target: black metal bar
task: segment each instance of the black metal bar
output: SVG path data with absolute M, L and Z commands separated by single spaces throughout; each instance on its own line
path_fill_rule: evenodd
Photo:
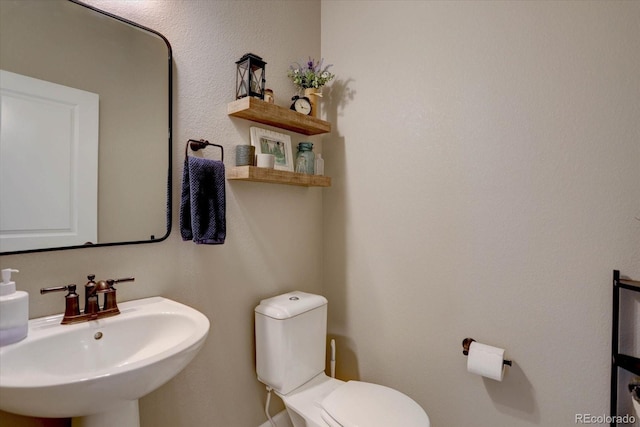
M 625 279 L 619 279 L 618 284 L 620 288 L 626 289 L 631 291 L 640 292 L 640 281 L 629 280 Z
M 618 376 L 617 361 L 618 355 L 619 335 L 618 331 L 619 325 L 619 288 L 618 283 L 620 279 L 620 272 L 617 270 L 613 270 L 613 290 L 612 313 L 612 343 L 611 376 L 610 403 L 611 427 L 616 427 L 617 423 L 614 421 L 617 415 L 617 403 L 618 381 Z
M 635 357 L 625 354 L 618 353 L 616 357 L 616 366 L 625 370 L 635 375 L 640 375 L 640 358 Z
M 616 419 L 618 414 L 617 406 L 618 402 L 618 373 L 620 367 L 636 375 L 640 375 L 640 358 L 624 354 L 619 353 L 619 338 L 620 316 L 620 289 L 625 289 L 636 292 L 640 292 L 640 281 L 625 279 L 621 279 L 619 270 L 613 270 L 613 290 L 612 313 L 612 356 L 611 363 L 611 395 L 610 408 L 611 420 L 610 427 L 617 427 Z

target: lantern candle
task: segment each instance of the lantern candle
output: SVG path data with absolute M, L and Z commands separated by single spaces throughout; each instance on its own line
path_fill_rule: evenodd
M 236 85 L 236 100 L 248 96 L 256 97 L 264 100 L 265 86 L 266 81 L 265 74 L 266 62 L 263 61 L 261 57 L 251 53 L 246 53 L 241 59 L 236 62 L 237 66 Z

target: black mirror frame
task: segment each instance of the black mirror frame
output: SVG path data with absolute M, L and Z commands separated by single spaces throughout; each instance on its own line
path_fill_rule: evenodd
M 160 242 L 165 240 L 170 236 L 172 225 L 172 106 L 173 96 L 172 49 L 168 39 L 158 32 L 154 30 L 108 12 L 99 9 L 93 6 L 85 4 L 78 0 L 68 0 L 68 1 L 137 28 L 153 34 L 163 40 L 167 47 L 168 60 L 168 141 L 167 197 L 166 210 L 166 222 L 167 226 L 165 235 L 158 239 L 134 241 L 114 242 L 90 244 L 61 247 L 31 249 L 18 251 L 1 252 L 0 256 L 18 254 L 33 253 L 74 249 L 98 247 L 152 243 Z

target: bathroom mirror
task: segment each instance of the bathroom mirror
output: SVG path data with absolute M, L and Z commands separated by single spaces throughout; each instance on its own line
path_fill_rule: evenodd
M 1 207 L 0 224 L 0 254 L 162 241 L 171 230 L 171 119 L 172 61 L 170 44 L 161 34 L 74 0 L 3 0 L 0 9 L 0 68 L 2 72 L 2 147 L 0 173 Z M 88 109 L 72 101 L 52 101 L 36 92 L 24 94 L 7 87 L 14 78 L 30 91 L 48 85 L 56 89 L 88 96 L 94 115 L 83 114 Z M 48 120 L 57 116 L 58 122 L 42 124 L 42 118 Z M 25 99 L 35 99 L 31 105 L 25 108 Z M 4 207 L 14 208 L 14 212 L 6 211 Z M 87 228 L 88 234 L 77 231 Z

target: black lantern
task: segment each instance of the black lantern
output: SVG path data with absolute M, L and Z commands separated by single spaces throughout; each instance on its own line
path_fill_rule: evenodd
M 265 69 L 266 63 L 258 56 L 251 53 L 246 53 L 240 60 L 236 62 L 237 66 L 236 85 L 236 100 L 248 96 L 256 97 L 260 99 L 264 99 L 265 83 L 266 83 L 265 74 Z

